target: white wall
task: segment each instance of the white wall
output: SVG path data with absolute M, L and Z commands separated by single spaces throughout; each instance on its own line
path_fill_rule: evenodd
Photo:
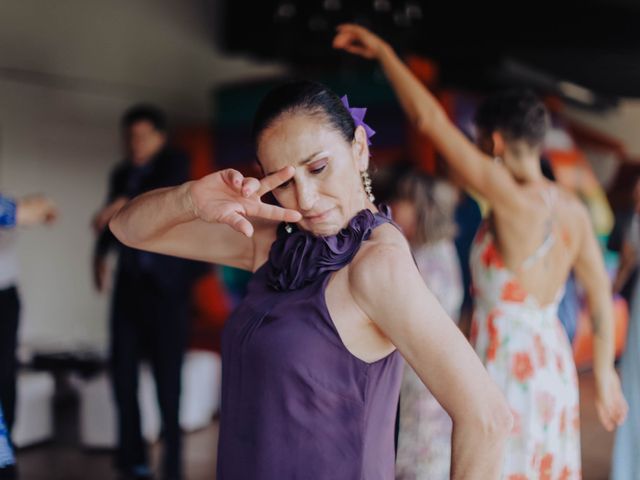
M 119 158 L 118 120 L 123 110 L 133 102 L 144 100 L 157 102 L 181 122 L 206 122 L 209 118 L 209 95 L 212 87 L 221 82 L 280 73 L 282 69 L 275 65 L 258 65 L 247 60 L 226 58 L 214 49 L 206 2 L 193 0 L 110 0 L 106 2 L 79 0 L 58 0 L 54 2 L 22 0 L 0 3 L 0 190 L 16 195 L 44 191 L 55 199 L 62 212 L 61 220 L 52 228 L 36 228 L 21 233 L 19 249 L 22 267 L 21 283 L 23 298 L 21 336 L 24 342 L 74 345 L 79 343 L 104 346 L 107 338 L 107 300 L 93 292 L 90 274 L 90 261 L 93 238 L 89 226 L 90 218 L 104 199 L 108 171 Z

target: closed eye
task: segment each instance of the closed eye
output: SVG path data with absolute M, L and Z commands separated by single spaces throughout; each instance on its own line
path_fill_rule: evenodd
M 284 189 L 290 185 L 292 181 L 292 179 L 286 181 L 277 187 L 277 189 Z
M 328 164 L 328 159 L 326 158 L 320 158 L 310 163 L 308 167 L 309 169 L 308 171 L 312 174 L 317 174 L 321 173 L 325 169 Z

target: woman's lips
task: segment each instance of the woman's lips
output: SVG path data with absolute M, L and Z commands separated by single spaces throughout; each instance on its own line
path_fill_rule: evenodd
M 326 220 L 333 209 L 329 209 L 319 214 L 304 216 L 305 220 L 309 221 L 311 223 L 318 223 Z

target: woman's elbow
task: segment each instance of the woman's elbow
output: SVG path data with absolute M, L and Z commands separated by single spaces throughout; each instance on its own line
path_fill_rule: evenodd
M 506 402 L 506 400 L 503 400 L 498 407 L 493 410 L 493 414 L 490 423 L 489 430 L 495 437 L 505 438 L 509 435 L 513 428 L 514 422 L 514 418 L 510 408 Z
M 474 426 L 474 430 L 489 442 L 500 442 L 506 439 L 513 427 L 514 420 L 509 406 L 501 394 L 483 406 L 479 405 L 474 411 L 470 419 Z
M 108 225 L 110 230 L 117 239 L 122 243 L 130 247 L 136 247 L 135 242 L 129 237 L 131 236 L 127 234 L 127 230 L 124 225 L 124 222 L 119 213 L 116 213 L 110 220 Z
M 510 408 L 505 399 L 501 399 L 501 400 L 492 411 L 486 430 L 490 434 L 497 439 L 505 439 L 510 433 L 514 424 L 514 418 Z

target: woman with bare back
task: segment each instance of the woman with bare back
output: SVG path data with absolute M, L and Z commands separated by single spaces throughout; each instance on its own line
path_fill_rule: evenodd
M 569 342 L 557 318 L 557 306 L 569 272 L 573 269 L 587 293 L 594 332 L 594 370 L 596 381 L 596 406 L 602 424 L 611 431 L 625 419 L 627 407 L 614 366 L 613 313 L 610 284 L 599 248 L 586 210 L 576 197 L 543 178 L 539 157 L 549 117 L 543 104 L 531 93 L 513 91 L 489 97 L 477 113 L 478 146 L 474 145 L 454 126 L 433 96 L 408 69 L 385 41 L 366 29 L 356 25 L 341 25 L 334 40 L 334 47 L 379 62 L 410 120 L 420 133 L 431 140 L 465 187 L 482 195 L 491 205 L 491 215 L 477 235 L 471 257 L 476 306 L 471 341 L 489 373 L 505 394 L 514 416 L 514 425 L 509 437 L 502 472 L 503 478 L 513 480 L 539 478 L 577 479 L 581 476 L 578 393 L 577 376 Z

